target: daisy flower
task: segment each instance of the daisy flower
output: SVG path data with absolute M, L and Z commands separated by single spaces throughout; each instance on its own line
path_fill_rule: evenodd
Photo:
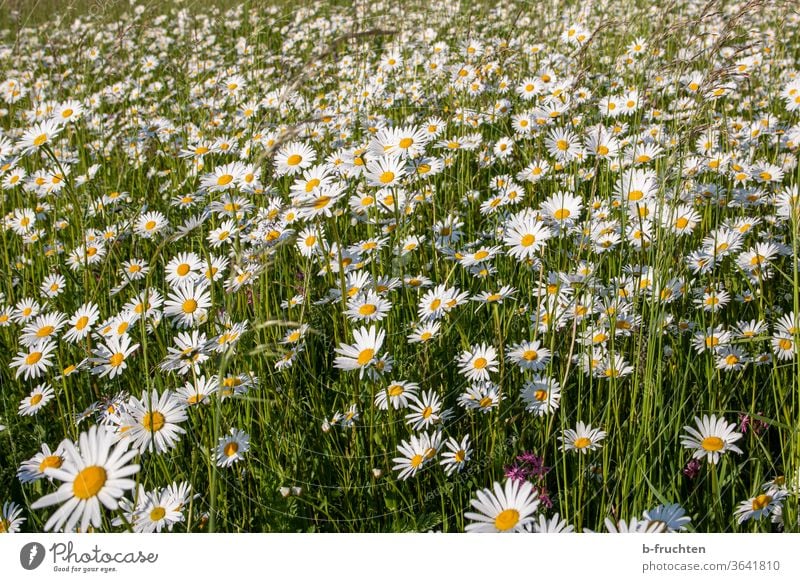
M 589 425 L 579 421 L 575 430 L 571 429 L 566 429 L 558 439 L 562 442 L 561 451 L 575 451 L 583 454 L 600 448 L 600 441 L 606 437 L 607 433 L 597 428 L 593 428 Z
M 141 399 L 132 397 L 128 405 L 128 414 L 132 417 L 133 425 L 124 433 L 125 437 L 130 438 L 132 447 L 137 448 L 142 454 L 146 451 L 164 452 L 175 446 L 185 430 L 177 424 L 187 420 L 186 405 L 170 391 L 164 391 L 159 398 L 158 391 L 154 390 L 150 394 L 143 392 Z
M 242 459 L 244 453 L 248 452 L 250 439 L 249 435 L 243 431 L 235 428 L 231 428 L 228 435 L 220 437 L 216 450 L 216 463 L 218 467 L 226 468 L 231 466 Z
M 397 447 L 398 451 L 402 456 L 393 458 L 394 465 L 392 470 L 399 471 L 398 479 L 405 480 L 416 475 L 416 474 L 424 465 L 427 461 L 428 444 L 412 434 L 409 441 L 403 440 L 401 444 Z
M 543 248 L 546 240 L 551 236 L 550 230 L 528 209 L 512 216 L 505 227 L 504 242 L 509 248 L 509 255 L 520 261 L 524 261 L 533 258 L 539 250 Z
M 99 307 L 91 301 L 82 305 L 67 322 L 71 327 L 64 335 L 63 339 L 71 343 L 77 343 L 86 338 L 99 318 Z
M 100 378 L 107 376 L 112 379 L 121 374 L 127 367 L 127 358 L 139 347 L 139 343 L 131 345 L 131 338 L 126 334 L 120 335 L 110 335 L 105 340 L 105 344 L 100 344 L 92 353 L 96 356 L 88 360 L 94 365 L 90 372 L 93 374 L 99 374 Z
M 374 292 L 370 290 L 365 293 L 356 295 L 348 301 L 346 315 L 352 321 L 363 321 L 367 322 L 374 321 L 379 321 L 385 318 L 388 314 L 391 308 L 391 303 Z
M 452 437 L 447 440 L 445 444 L 447 451 L 442 454 L 440 465 L 444 468 L 446 475 L 450 476 L 455 472 L 460 472 L 471 458 L 472 454 L 472 448 L 470 442 L 470 437 L 468 433 L 460 441 Z
M 527 526 L 533 522 L 540 503 L 538 493 L 530 482 L 520 482 L 513 480 L 506 480 L 504 488 L 496 481 L 492 489 L 487 488 L 476 492 L 477 499 L 471 499 L 470 504 L 477 512 L 466 512 L 464 517 L 473 521 L 465 527 L 465 532 L 490 533 L 523 532 Z
M 293 142 L 282 146 L 275 156 L 274 162 L 276 167 L 275 171 L 278 176 L 297 174 L 308 168 L 313 164 L 317 157 L 314 151 L 309 145 L 298 142 Z
M 382 410 L 387 410 L 390 403 L 395 410 L 408 407 L 410 398 L 415 400 L 419 386 L 415 383 L 403 381 L 392 381 L 386 388 L 378 392 L 375 397 L 375 403 L 378 408 Z
M 59 445 L 53 452 L 48 445 L 43 443 L 39 452 L 31 458 L 23 462 L 18 469 L 17 476 L 21 483 L 30 483 L 46 477 L 45 469 L 50 468 L 59 469 L 63 464 L 65 459 L 63 446 Z
M 363 327 L 353 332 L 354 340 L 354 345 L 342 344 L 334 351 L 340 355 L 335 358 L 334 365 L 337 369 L 350 370 L 359 369 L 362 378 L 366 368 L 374 364 L 376 360 L 377 352 L 381 349 L 385 336 L 385 331 L 378 330 L 373 326 L 369 328 Z
M 15 378 L 19 378 L 22 374 L 25 380 L 38 378 L 43 375 L 46 369 L 52 366 L 53 362 L 51 357 L 56 347 L 56 343 L 49 339 L 44 339 L 38 341 L 29 347 L 27 352 L 23 351 L 18 352 L 16 356 L 9 365 L 12 369 L 17 368 Z
M 671 504 L 667 505 L 660 505 L 652 509 L 643 512 L 643 518 L 652 523 L 659 522 L 664 524 L 665 530 L 669 532 L 682 531 L 686 530 L 686 526 L 691 522 L 691 517 L 686 515 L 686 510 L 679 504 Z
M 551 354 L 550 350 L 542 347 L 540 341 L 524 341 L 510 346 L 506 360 L 519 366 L 521 370 L 527 370 L 538 371 L 544 369 L 550 360 Z
M 211 297 L 207 281 L 203 280 L 185 281 L 175 287 L 166 300 L 164 307 L 164 314 L 175 321 L 177 326 L 181 328 L 192 327 L 205 321 L 211 302 Z
M 739 524 L 751 519 L 758 519 L 779 512 L 782 508 L 783 501 L 787 495 L 786 490 L 776 487 L 771 487 L 762 493 L 740 503 L 735 512 Z
M 741 454 L 742 452 L 734 443 L 744 435 L 735 431 L 736 425 L 727 423 L 724 418 L 717 418 L 714 414 L 710 417 L 704 415 L 702 419 L 694 417 L 696 428 L 684 425 L 684 430 L 690 434 L 681 436 L 681 442 L 684 448 L 695 449 L 692 458 L 699 459 L 706 457 L 709 463 L 714 464 L 718 463 L 720 456 L 730 451 Z
M 111 511 L 116 510 L 124 491 L 135 488 L 135 481 L 128 478 L 139 471 L 139 465 L 129 463 L 138 452 L 134 450 L 128 450 L 128 443 L 124 441 L 118 442 L 113 434 L 95 425 L 79 436 L 79 446 L 66 439 L 62 444 L 65 460 L 60 468 L 49 467 L 45 469 L 45 475 L 63 483 L 58 490 L 39 499 L 31 505 L 32 510 L 63 503 L 45 523 L 44 529 L 71 531 L 77 526 L 79 531 L 86 532 L 90 525 L 96 528 L 101 526 L 101 504 Z
M 29 395 L 20 402 L 18 414 L 22 416 L 31 416 L 37 414 L 48 402 L 52 400 L 54 396 L 54 392 L 52 388 L 49 384 L 41 384 L 33 389 Z
M 54 140 L 64 127 L 55 119 L 49 119 L 36 124 L 24 132 L 17 145 L 21 153 L 26 154 L 31 153 L 45 146 L 52 147 Z
M 470 350 L 462 352 L 458 359 L 459 365 L 459 372 L 472 382 L 483 381 L 490 381 L 489 372 L 498 372 L 498 361 L 496 351 L 494 347 L 483 344 L 471 346 Z
M 9 533 L 17 533 L 20 531 L 22 524 L 26 521 L 26 517 L 21 517 L 22 511 L 22 507 L 13 502 L 7 502 L 9 501 L 3 503 L 0 513 L 0 534 Z
M 542 377 L 537 375 L 530 381 L 525 382 L 521 392 L 521 396 L 526 406 L 526 410 L 540 416 L 552 413 L 559 408 L 561 395 L 559 382 L 552 378 Z

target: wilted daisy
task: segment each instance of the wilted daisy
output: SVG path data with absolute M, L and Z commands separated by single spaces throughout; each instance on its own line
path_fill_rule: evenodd
M 119 499 L 125 491 L 135 487 L 135 481 L 128 478 L 139 471 L 139 465 L 128 463 L 137 455 L 137 450 L 128 450 L 128 441 L 118 441 L 113 434 L 93 425 L 87 432 L 80 433 L 78 448 L 69 439 L 62 443 L 65 461 L 60 468 L 51 467 L 45 468 L 45 475 L 63 483 L 57 491 L 44 496 L 31 505 L 32 510 L 63 503 L 45 523 L 44 529 L 71 531 L 77 526 L 80 532 L 86 531 L 90 525 L 96 528 L 101 526 L 100 504 L 112 511 L 117 509 Z
M 477 499 L 471 499 L 470 504 L 477 512 L 466 512 L 463 516 L 473 522 L 464 527 L 466 532 L 491 533 L 523 532 L 527 526 L 533 522 L 540 503 L 537 492 L 529 481 L 521 482 L 513 480 L 506 480 L 504 487 L 495 481 L 493 488 L 480 490 L 476 492 Z
M 704 415 L 702 419 L 694 417 L 696 428 L 684 425 L 684 430 L 690 434 L 681 436 L 681 443 L 684 448 L 694 449 L 692 457 L 699 460 L 705 456 L 710 464 L 718 464 L 720 456 L 730 451 L 741 454 L 742 452 L 734 443 L 744 435 L 735 431 L 736 425 L 727 423 L 724 418 L 717 418 L 714 414 L 710 417 Z

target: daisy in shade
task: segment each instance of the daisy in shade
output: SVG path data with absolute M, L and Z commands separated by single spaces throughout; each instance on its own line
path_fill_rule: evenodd
M 699 459 L 706 457 L 709 463 L 714 464 L 718 463 L 720 456 L 730 451 L 741 454 L 742 452 L 734 443 L 744 435 L 735 431 L 736 425 L 727 423 L 724 418 L 717 418 L 714 414 L 710 417 L 704 415 L 702 419 L 694 417 L 696 428 L 684 425 L 684 430 L 690 434 L 681 436 L 681 442 L 684 448 L 695 449 L 692 458 Z
M 225 468 L 230 467 L 237 462 L 243 459 L 243 454 L 249 451 L 249 446 L 250 438 L 248 434 L 236 428 L 230 428 L 230 434 L 219 438 L 219 440 L 216 451 L 216 462 L 217 466 Z
M 0 511 L 0 534 L 9 533 L 17 533 L 20 531 L 22 523 L 26 521 L 26 518 L 20 517 L 22 513 L 22 507 L 13 502 L 4 502 L 2 506 L 2 511 Z
M 459 372 L 472 382 L 483 381 L 490 381 L 489 372 L 497 372 L 498 368 L 498 361 L 496 351 L 494 347 L 482 344 L 473 346 L 468 350 L 463 352 L 458 358 L 459 366 Z
M 606 437 L 607 433 L 597 428 L 593 428 L 589 425 L 579 421 L 576 426 L 575 430 L 567 428 L 559 438 L 562 442 L 561 451 L 575 451 L 583 454 L 600 448 L 600 441 Z
M 476 492 L 477 499 L 473 499 L 469 502 L 477 512 L 466 512 L 464 517 L 473 521 L 465 527 L 465 532 L 491 533 L 523 532 L 527 526 L 533 522 L 539 505 L 538 493 L 530 482 L 520 482 L 513 480 L 507 480 L 504 487 L 495 481 L 493 489 L 484 489 Z
M 758 519 L 776 513 L 780 513 L 782 509 L 782 504 L 787 494 L 787 490 L 777 487 L 772 486 L 761 493 L 740 503 L 735 512 L 739 524 L 751 519 Z
M 192 381 L 187 381 L 184 386 L 177 389 L 176 393 L 187 406 L 193 406 L 199 404 L 210 404 L 210 397 L 219 389 L 219 380 L 217 376 L 213 375 L 207 379 L 203 374 L 197 377 Z
M 643 512 L 643 518 L 652 523 L 658 522 L 664 524 L 667 532 L 684 531 L 686 527 L 691 521 L 691 517 L 686 515 L 686 510 L 679 504 L 671 504 L 667 505 L 660 505 L 652 509 Z
M 30 378 L 35 379 L 43 375 L 46 369 L 52 366 L 53 362 L 51 356 L 56 347 L 55 343 L 49 339 L 43 339 L 30 346 L 27 352 L 23 351 L 19 352 L 9 365 L 12 368 L 17 368 L 15 378 L 19 378 L 22 374 L 25 380 Z
M 153 390 L 150 394 L 143 392 L 141 399 L 132 396 L 127 408 L 134 423 L 124 434 L 131 439 L 133 447 L 142 452 L 154 450 L 159 453 L 165 452 L 176 445 L 180 437 L 186 431 L 177 424 L 187 419 L 185 404 L 170 391 L 164 391 L 159 398 L 158 391 Z
M 385 337 L 385 331 L 376 329 L 374 326 L 369 328 L 363 327 L 358 330 L 354 330 L 354 345 L 342 344 L 334 351 L 340 355 L 335 358 L 334 365 L 336 368 L 346 370 L 359 370 L 362 378 L 366 369 L 375 363 L 377 353 L 383 344 Z
M 64 483 L 57 491 L 39 499 L 31 505 L 32 510 L 63 503 L 47 521 L 44 527 L 45 531 L 56 530 L 73 531 L 77 525 L 80 531 L 87 531 L 90 525 L 96 528 L 101 526 L 100 504 L 112 511 L 116 510 L 124 491 L 135 488 L 135 481 L 128 478 L 139 471 L 139 465 L 128 464 L 138 452 L 134 450 L 128 450 L 128 442 L 118 442 L 113 434 L 95 425 L 80 435 L 78 448 L 69 439 L 63 442 L 65 462 L 60 468 L 46 468 L 44 474 Z
M 54 392 L 52 388 L 49 384 L 41 384 L 32 390 L 28 397 L 25 398 L 20 402 L 18 414 L 22 416 L 31 416 L 37 414 L 48 402 L 52 400 L 54 396 Z

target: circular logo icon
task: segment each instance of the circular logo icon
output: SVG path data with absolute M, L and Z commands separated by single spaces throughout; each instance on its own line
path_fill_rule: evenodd
M 27 570 L 33 570 L 39 567 L 42 563 L 45 557 L 45 549 L 43 545 L 37 542 L 30 542 L 23 546 L 20 552 L 20 562 L 23 568 Z

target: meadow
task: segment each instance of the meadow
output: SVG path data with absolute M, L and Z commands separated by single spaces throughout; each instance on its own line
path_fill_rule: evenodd
M 404 1 L 247 2 L 45 1 L 4 3 L 0 16 L 0 532 L 800 532 L 800 167 L 800 13 L 791 2 L 765 0 L 537 2 Z

